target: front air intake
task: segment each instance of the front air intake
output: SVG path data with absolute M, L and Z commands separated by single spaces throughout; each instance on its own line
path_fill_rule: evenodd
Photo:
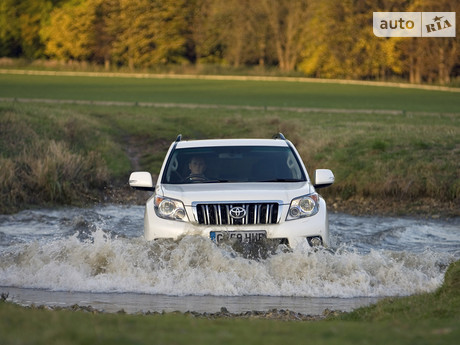
M 276 224 L 278 221 L 278 213 L 279 203 L 241 203 L 239 204 L 196 204 L 196 212 L 198 223 L 205 225 L 236 225 L 259 224 Z

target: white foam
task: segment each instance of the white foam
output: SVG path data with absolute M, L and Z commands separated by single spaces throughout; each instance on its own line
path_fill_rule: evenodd
M 102 292 L 132 292 L 152 294 L 237 296 L 252 295 L 317 297 L 399 296 L 432 291 L 441 285 L 446 266 L 454 258 L 450 255 L 428 251 L 417 253 L 376 250 L 363 254 L 348 248 L 341 248 L 334 253 L 325 250 L 316 252 L 300 247 L 291 252 L 278 253 L 263 260 L 252 260 L 244 258 L 226 247 L 218 247 L 208 239 L 197 237 L 186 237 L 177 242 L 169 241 L 147 242 L 140 238 L 111 238 L 99 229 L 89 239 L 82 241 L 75 236 L 48 241 L 44 240 L 2 248 L 0 252 L 0 286 L 9 286 L 47 289 L 61 291 Z

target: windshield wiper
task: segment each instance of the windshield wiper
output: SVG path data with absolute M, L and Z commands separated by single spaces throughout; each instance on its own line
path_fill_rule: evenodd
M 272 179 L 268 180 L 258 181 L 256 182 L 301 182 L 305 181 L 300 179 L 286 178 L 279 178 L 277 179 Z
M 223 183 L 230 182 L 229 180 L 225 179 L 212 179 L 208 180 L 200 181 L 202 183 Z

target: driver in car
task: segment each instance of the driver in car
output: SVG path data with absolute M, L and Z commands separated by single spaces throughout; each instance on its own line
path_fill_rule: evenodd
M 194 182 L 203 181 L 207 180 L 207 178 L 204 174 L 204 173 L 206 169 L 206 164 L 203 158 L 201 157 L 194 157 L 190 160 L 189 164 L 190 174 L 186 179 L 186 181 Z

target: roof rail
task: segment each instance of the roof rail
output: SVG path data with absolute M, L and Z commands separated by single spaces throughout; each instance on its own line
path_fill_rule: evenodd
M 178 142 L 180 142 L 182 138 L 182 134 L 179 134 L 176 139 L 175 141 Z
M 273 139 L 277 139 L 286 140 L 285 136 L 280 132 L 274 136 Z

